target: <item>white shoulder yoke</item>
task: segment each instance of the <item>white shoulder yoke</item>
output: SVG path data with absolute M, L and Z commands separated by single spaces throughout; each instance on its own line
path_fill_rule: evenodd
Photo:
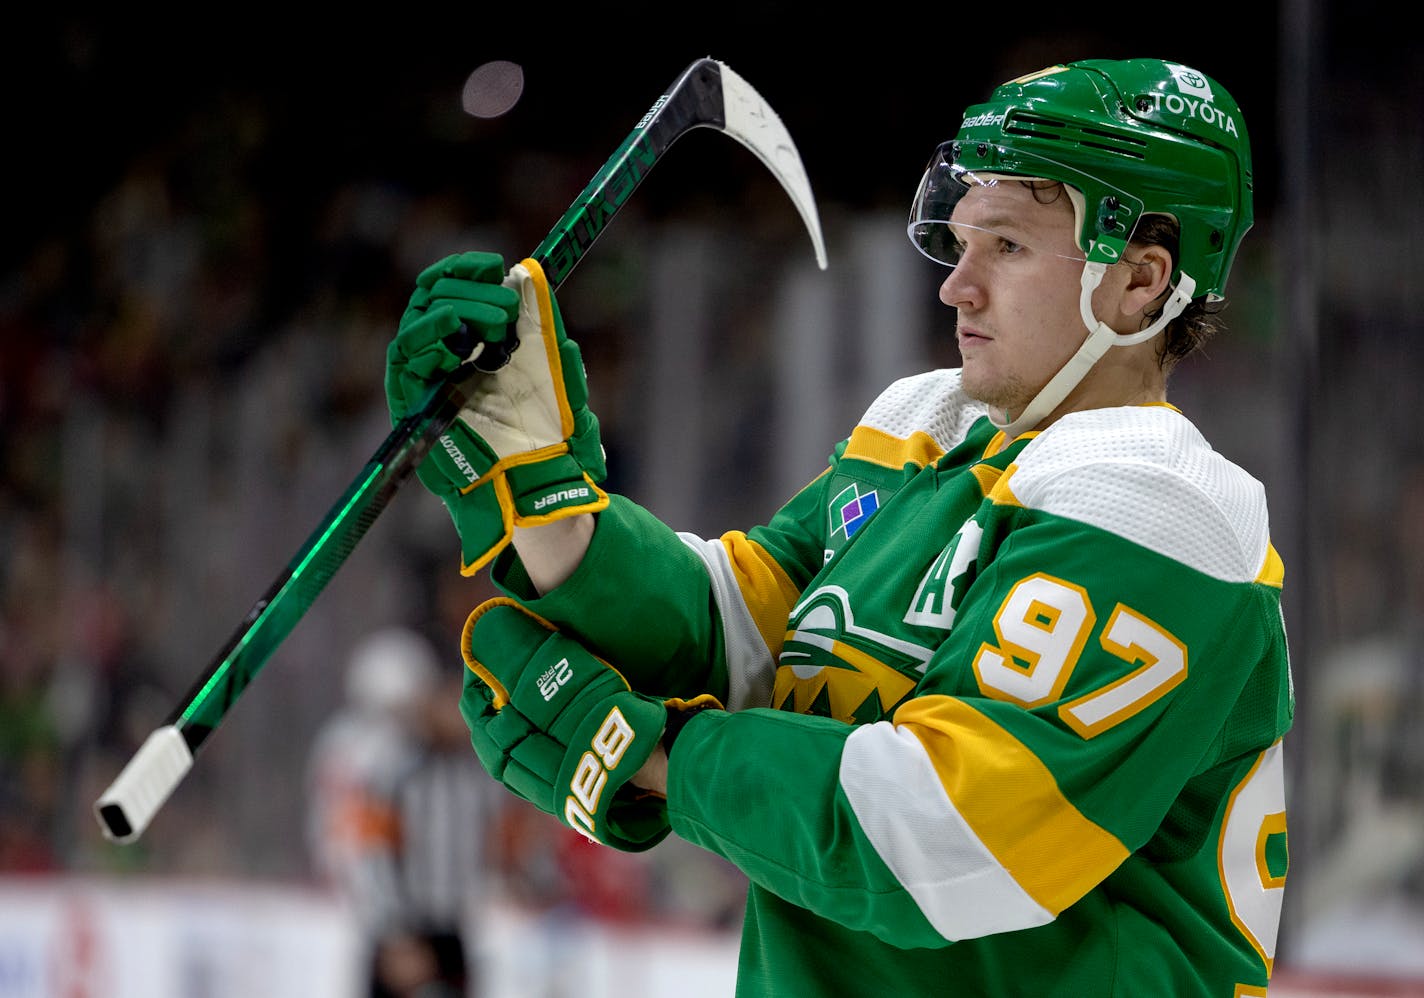
M 918 432 L 928 436 L 945 452 L 962 442 L 972 425 L 987 414 L 987 407 L 965 395 L 961 385 L 961 372 L 957 369 L 937 369 L 905 377 L 892 383 L 874 400 L 860 421 L 861 426 L 876 430 L 905 441 Z
M 1070 413 L 1034 437 L 1019 455 L 1009 488 L 1021 504 L 1102 528 L 1221 580 L 1246 582 L 1256 578 L 1267 557 L 1270 537 L 1264 487 L 1245 471 L 1213 450 L 1193 424 L 1177 411 L 1167 406 L 1132 406 Z

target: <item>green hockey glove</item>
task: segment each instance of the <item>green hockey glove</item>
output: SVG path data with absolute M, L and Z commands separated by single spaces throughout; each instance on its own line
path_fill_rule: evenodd
M 476 753 L 487 772 L 516 794 L 592 840 L 628 851 L 642 851 L 660 842 L 669 832 L 665 798 L 627 783 L 659 745 L 671 711 L 717 705 L 713 697 L 668 701 L 632 692 L 621 674 L 549 623 L 508 597 L 496 597 L 474 609 L 465 626 L 461 645 L 468 669 L 460 706 Z
M 389 410 L 394 423 L 420 408 L 432 389 L 465 360 L 509 354 L 507 362 L 475 380 L 472 393 L 451 426 L 416 469 L 419 479 L 446 504 L 461 540 L 461 573 L 472 576 L 510 542 L 514 526 L 532 526 L 607 507 L 608 497 L 598 486 L 606 473 L 597 419 L 588 407 L 584 367 L 577 343 L 567 338 L 558 307 L 540 266 L 529 258 L 504 274 L 502 257 L 491 253 L 464 253 L 445 258 L 422 273 L 388 351 L 385 385 Z

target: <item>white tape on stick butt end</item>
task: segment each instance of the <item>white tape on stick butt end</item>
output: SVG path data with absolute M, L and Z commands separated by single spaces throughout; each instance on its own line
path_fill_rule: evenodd
M 192 766 L 193 757 L 177 726 L 168 725 L 157 729 L 150 735 L 94 806 L 96 815 L 106 837 L 114 842 L 128 842 L 138 837 Z

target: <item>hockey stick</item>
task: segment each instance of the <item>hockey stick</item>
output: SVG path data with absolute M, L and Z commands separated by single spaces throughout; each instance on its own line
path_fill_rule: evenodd
M 399 422 L 243 621 L 164 723 L 152 732 L 93 806 L 105 837 L 118 843 L 136 840 L 191 768 L 197 751 L 225 718 L 248 685 L 313 602 L 405 480 L 455 418 L 480 370 L 468 362 L 432 393 L 421 409 Z M 812 238 L 819 267 L 826 269 L 826 254 L 815 202 L 797 149 L 779 117 L 750 85 L 723 63 L 705 57 L 691 63 L 643 117 L 532 254 L 556 289 L 561 285 L 651 169 L 679 137 L 698 127 L 713 127 L 746 146 L 771 170 L 793 201 Z

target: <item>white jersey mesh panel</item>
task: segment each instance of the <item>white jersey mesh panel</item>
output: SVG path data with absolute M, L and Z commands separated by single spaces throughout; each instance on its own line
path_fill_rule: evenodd
M 959 369 L 940 369 L 913 375 L 894 382 L 877 397 L 861 420 L 861 425 L 882 431 L 899 439 L 906 439 L 917 431 L 927 434 L 946 452 L 960 443 L 972 425 L 988 411 L 983 404 L 969 398 L 961 389 Z
M 1134 406 L 1069 413 L 1040 434 L 1020 453 L 1010 488 L 1024 505 L 1100 527 L 1212 576 L 1229 581 L 1249 581 L 1257 576 L 1266 557 L 1269 531 L 1264 489 L 1258 481 L 1213 450 L 1192 423 L 1176 411 L 1164 406 Z

